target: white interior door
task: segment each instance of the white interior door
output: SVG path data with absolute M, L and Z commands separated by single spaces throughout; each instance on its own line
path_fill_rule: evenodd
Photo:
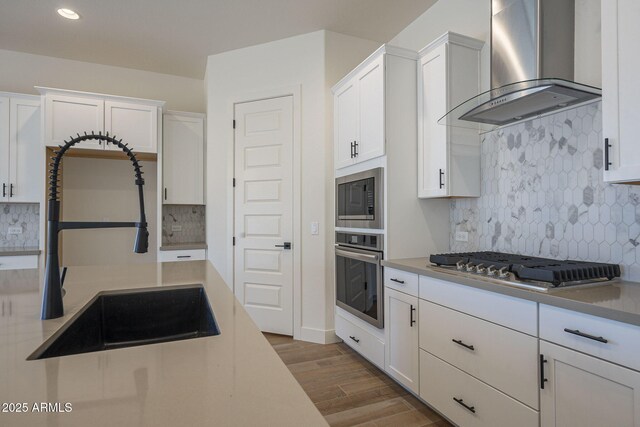
M 293 156 L 293 96 L 288 96 L 271 99 L 235 104 L 234 114 L 236 122 L 235 137 L 235 216 L 234 287 L 236 296 L 262 331 L 293 335 L 293 250 L 277 246 L 293 240 L 292 160 Z

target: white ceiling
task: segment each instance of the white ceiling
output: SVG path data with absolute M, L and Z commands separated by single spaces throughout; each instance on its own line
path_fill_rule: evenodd
M 0 49 L 4 49 L 152 71 L 203 79 L 207 55 L 213 54 L 324 29 L 372 40 L 382 43 L 388 41 L 437 1 L 435 0 L 0 0 Z M 72 21 L 59 17 L 55 11 L 61 7 L 72 8 L 80 14 L 81 20 Z

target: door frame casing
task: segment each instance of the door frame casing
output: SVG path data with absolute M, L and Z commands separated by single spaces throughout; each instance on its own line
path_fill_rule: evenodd
M 292 225 L 293 287 L 293 339 L 300 339 L 302 318 L 301 261 L 301 119 L 300 101 L 301 85 L 286 86 L 257 91 L 253 91 L 235 96 L 230 105 L 231 120 L 235 120 L 235 106 L 239 104 L 291 96 L 293 105 L 292 181 L 293 186 L 292 193 Z M 235 190 L 232 190 L 228 202 L 228 216 L 229 220 L 227 241 L 230 249 L 230 254 L 227 267 L 232 279 L 232 289 L 235 296 L 235 249 L 232 243 L 235 231 Z M 233 188 L 233 180 L 235 176 L 235 128 L 232 137 L 232 149 L 230 153 L 228 179 L 229 188 Z

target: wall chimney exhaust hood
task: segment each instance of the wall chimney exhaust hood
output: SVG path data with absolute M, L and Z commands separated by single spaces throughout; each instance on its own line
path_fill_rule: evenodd
M 492 89 L 464 102 L 453 109 L 438 121 L 439 124 L 476 129 L 486 131 L 553 111 L 597 100 L 601 97 L 601 89 L 572 81 L 574 76 L 574 34 L 575 0 L 492 0 L 491 41 L 491 85 Z

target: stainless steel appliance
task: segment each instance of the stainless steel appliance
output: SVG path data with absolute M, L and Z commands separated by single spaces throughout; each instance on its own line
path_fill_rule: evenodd
M 472 277 L 477 279 L 540 291 L 546 292 L 563 289 L 569 287 L 602 285 L 613 283 L 620 275 L 620 265 L 567 260 L 558 260 L 495 252 L 470 252 L 466 253 L 436 254 L 430 256 L 430 262 L 435 265 L 432 268 L 456 275 Z
M 491 39 L 491 89 L 459 105 L 438 122 L 450 125 L 468 127 L 470 122 L 501 126 L 566 107 L 596 100 L 601 97 L 601 89 L 574 82 L 574 32 L 575 0 L 492 0 Z
M 336 305 L 379 328 L 383 328 L 383 283 L 381 262 L 383 258 L 383 236 L 378 234 L 366 234 L 343 232 L 337 232 L 335 248 L 336 262 Z
M 335 191 L 336 195 L 336 226 L 341 227 L 380 229 L 384 228 L 383 207 L 383 168 L 376 168 L 370 170 L 337 178 Z

